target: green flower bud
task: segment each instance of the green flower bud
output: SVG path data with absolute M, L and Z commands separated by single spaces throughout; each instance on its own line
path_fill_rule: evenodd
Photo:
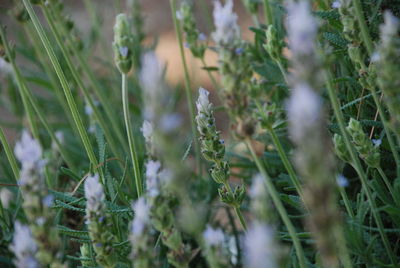
M 333 140 L 335 151 L 338 157 L 345 162 L 349 163 L 350 161 L 351 163 L 351 158 L 346 146 L 346 145 L 342 136 L 338 134 L 335 134 Z
M 363 159 L 368 166 L 376 168 L 380 166 L 380 157 L 379 148 L 373 145 L 371 141 L 364 132 L 360 122 L 352 118 L 351 118 L 347 127 L 349 133 L 352 138 L 352 141 L 359 155 L 359 157 Z
M 214 164 L 210 171 L 212 177 L 216 182 L 221 184 L 226 182 L 228 179 L 230 171 L 229 170 L 229 165 L 228 163 L 224 161 L 220 165 L 216 164 Z
M 129 72 L 132 66 L 132 56 L 133 40 L 133 36 L 130 31 L 129 22 L 127 16 L 124 14 L 119 14 L 116 18 L 116 22 L 114 26 L 114 40 L 113 44 L 114 54 L 114 59 L 117 66 L 121 73 L 125 73 L 125 74 Z
M 269 26 L 266 32 L 267 43 L 264 45 L 264 49 L 268 52 L 272 59 L 276 61 L 281 61 L 282 59 L 282 50 L 284 45 L 283 41 L 279 39 L 277 30 L 276 29 L 273 25 L 269 25 Z

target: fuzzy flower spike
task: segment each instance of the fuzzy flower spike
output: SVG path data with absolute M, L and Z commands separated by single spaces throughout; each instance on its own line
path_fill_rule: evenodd
M 214 9 L 213 14 L 216 31 L 211 35 L 216 43 L 222 45 L 228 45 L 240 36 L 240 31 L 237 22 L 238 17 L 233 11 L 233 0 L 227 0 L 225 4 L 226 5 L 222 5 L 220 1 L 214 1 Z

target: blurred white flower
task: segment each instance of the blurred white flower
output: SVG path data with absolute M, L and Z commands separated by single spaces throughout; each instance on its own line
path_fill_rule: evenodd
M 161 163 L 158 161 L 149 160 L 146 164 L 146 182 L 147 192 L 150 197 L 154 197 L 158 195 L 159 193 L 159 174 L 161 166 Z
M 13 193 L 9 190 L 6 188 L 2 188 L 0 191 L 0 199 L 3 206 L 3 207 L 7 209 L 9 206 L 9 204 L 13 197 Z
M 176 113 L 170 113 L 162 116 L 160 122 L 160 130 L 166 133 L 169 133 L 177 129 L 181 125 L 183 121 L 182 116 Z
M 384 46 L 389 45 L 387 44 L 392 42 L 393 35 L 394 36 L 396 36 L 399 28 L 399 19 L 394 16 L 390 11 L 385 11 L 384 14 L 384 24 L 382 24 L 380 29 L 381 33 L 381 39 Z
M 18 221 L 15 221 L 15 228 L 13 240 L 12 244 L 10 246 L 11 252 L 12 250 L 16 258 L 15 259 L 15 264 L 17 268 L 36 268 L 40 266 L 35 257 L 37 250 L 37 246 L 32 236 L 31 231 L 28 226 L 22 224 Z
M 153 131 L 153 127 L 152 123 L 146 120 L 144 120 L 141 130 L 142 133 L 145 139 L 146 143 L 152 143 Z
M 253 181 L 249 192 L 250 196 L 252 199 L 256 199 L 264 196 L 267 194 L 266 191 L 266 187 L 264 183 L 264 179 L 262 175 L 259 173 L 253 177 Z
M 303 83 L 304 84 L 297 84 L 293 90 L 292 89 L 292 94 L 288 102 L 288 106 L 289 132 L 293 141 L 297 143 L 301 143 L 306 136 L 310 134 L 310 130 L 312 131 L 319 122 L 321 118 L 322 114 L 322 102 L 319 96 L 308 85 Z
M 215 246 L 217 247 L 222 246 L 225 240 L 225 237 L 223 232 L 220 228 L 216 229 L 213 228 L 209 225 L 207 225 L 206 229 L 203 233 L 203 237 L 205 242 L 208 246 Z
M 158 58 L 154 52 L 147 52 L 142 59 L 142 68 L 139 75 L 141 84 L 146 93 L 150 94 L 152 96 L 161 90 L 160 86 L 163 76 L 163 67 Z
M 245 261 L 246 267 L 251 268 L 273 268 L 278 267 L 278 261 L 277 263 L 278 255 L 277 248 L 275 244 L 274 233 L 273 229 L 267 225 L 255 222 L 249 229 L 245 237 L 245 257 Z
M 313 53 L 314 49 L 315 38 L 317 33 L 317 23 L 315 19 L 312 15 L 310 11 L 310 4 L 306 1 L 301 1 L 297 3 L 291 2 L 287 5 L 288 15 L 287 23 L 287 27 L 289 42 L 289 46 L 293 54 L 301 55 L 305 55 Z
M 332 8 L 336 9 L 341 7 L 341 2 L 337 0 L 332 3 Z
M 98 212 L 99 210 L 103 205 L 105 198 L 103 187 L 99 180 L 99 176 L 100 175 L 96 174 L 92 176 L 89 176 L 85 181 L 84 188 L 85 192 L 85 196 L 87 200 L 86 204 L 86 208 L 88 212 Z
M 42 158 L 42 149 L 38 141 L 31 137 L 31 135 L 27 132 L 29 131 L 24 130 L 22 134 L 21 140 L 17 142 L 15 146 L 14 151 L 16 157 L 21 163 L 23 168 L 31 168 L 37 165 L 41 162 Z
M 134 219 L 132 223 L 131 230 L 132 234 L 135 236 L 141 235 L 142 234 L 144 229 L 148 223 L 150 219 L 150 214 L 149 216 L 150 210 L 150 206 L 146 201 L 144 197 L 140 197 L 132 206 L 132 208 L 134 211 Z
M 239 37 L 240 31 L 237 21 L 238 18 L 237 14 L 233 12 L 233 0 L 227 0 L 223 6 L 219 0 L 214 2 L 214 9 L 213 14 L 215 27 L 216 29 L 212 36 L 215 42 L 220 45 L 227 45 Z
M 205 89 L 200 87 L 199 90 L 199 96 L 197 101 L 196 102 L 196 106 L 199 113 L 201 112 L 208 113 L 211 107 L 210 108 L 209 95 L 209 91 L 208 91 Z

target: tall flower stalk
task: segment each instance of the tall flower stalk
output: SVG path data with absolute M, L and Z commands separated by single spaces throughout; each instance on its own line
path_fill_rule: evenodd
M 116 18 L 116 22 L 114 28 L 114 41 L 113 45 L 116 65 L 121 73 L 122 81 L 122 98 L 125 126 L 129 145 L 130 155 L 133 167 L 133 172 L 135 179 L 137 195 L 141 196 L 143 192 L 143 188 L 140 171 L 135 139 L 133 135 L 129 109 L 129 101 L 127 75 L 132 67 L 132 56 L 133 38 L 131 34 L 128 19 L 125 14 L 119 14 Z

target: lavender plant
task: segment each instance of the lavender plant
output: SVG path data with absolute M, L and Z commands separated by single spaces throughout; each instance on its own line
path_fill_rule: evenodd
M 399 29 L 400 3 L 391 0 L 287 1 L 262 0 L 169 1 L 182 70 L 182 81 L 173 85 L 168 75 L 181 69 L 174 64 L 161 64 L 162 49 L 156 49 L 171 39 L 164 33 L 153 39 L 153 14 L 152 9 L 169 3 L 135 0 L 102 1 L 22 0 L 0 5 L 0 267 L 210 267 L 214 268 L 327 267 L 397 267 L 400 261 L 399 236 L 400 172 L 398 91 L 399 61 Z M 115 18 L 113 34 L 108 21 L 108 17 Z M 210 82 L 197 79 L 206 71 Z M 199 61 L 201 69 L 191 69 L 193 61 Z M 168 21 L 161 16 L 163 27 L 167 27 Z

